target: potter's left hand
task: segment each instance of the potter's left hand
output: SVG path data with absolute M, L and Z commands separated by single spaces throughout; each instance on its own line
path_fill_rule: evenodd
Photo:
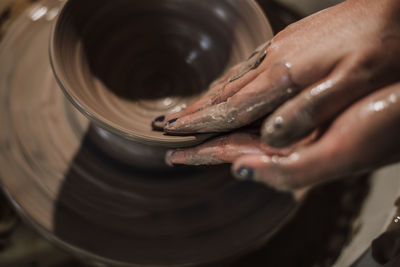
M 392 134 L 400 134 L 398 129 L 399 111 L 395 104 L 398 100 L 400 64 L 400 23 L 398 15 L 400 8 L 399 0 L 372 1 L 368 0 L 349 0 L 334 7 L 325 10 L 293 24 L 277 35 L 269 46 L 261 47 L 248 62 L 234 68 L 223 78 L 214 84 L 206 95 L 187 109 L 179 113 L 168 116 L 166 120 L 165 131 L 173 134 L 200 132 L 223 132 L 238 128 L 272 113 L 263 124 L 261 139 L 271 146 L 278 147 L 285 147 L 299 141 L 310 133 L 332 121 L 334 122 L 319 139 L 309 145 L 293 146 L 291 155 L 270 157 L 268 153 L 249 152 L 253 155 L 230 159 L 234 164 L 234 169 L 238 176 L 250 176 L 282 188 L 293 188 L 316 182 L 321 176 L 332 177 L 355 171 L 363 171 L 372 166 L 378 166 L 392 161 L 397 157 L 392 150 L 398 142 Z M 179 162 L 173 152 L 168 158 L 170 162 Z M 181 158 L 180 163 L 194 164 Z

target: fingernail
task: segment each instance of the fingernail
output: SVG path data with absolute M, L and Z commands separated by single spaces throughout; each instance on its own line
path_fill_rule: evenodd
M 254 176 L 254 170 L 250 168 L 244 167 L 240 167 L 240 168 L 236 170 L 235 174 L 236 178 L 243 180 L 253 180 Z
M 163 131 L 164 129 L 164 125 L 161 123 L 165 120 L 165 116 L 163 115 L 158 117 L 153 120 L 151 125 L 153 130 L 158 131 Z
M 279 117 L 271 118 L 267 119 L 267 120 L 264 125 L 265 130 L 266 128 L 265 134 L 277 134 L 277 131 L 283 128 L 283 119 L 281 116 L 277 116 Z
M 158 117 L 153 121 L 158 122 L 163 122 L 165 119 L 165 117 L 166 116 L 162 115 Z
M 273 118 L 267 120 L 263 127 L 262 137 L 262 141 L 266 142 L 269 145 L 275 147 L 282 147 L 286 146 L 290 143 L 292 139 L 291 138 L 292 132 L 288 132 L 287 129 L 287 125 L 283 125 L 285 124 L 284 119 L 280 116 Z
M 283 118 L 280 116 L 279 116 L 275 118 L 274 121 L 274 128 L 277 129 L 277 130 L 282 128 L 283 126 Z
M 167 124 L 171 124 L 177 121 L 179 119 L 177 118 L 173 118 L 175 119 L 171 119 L 171 120 L 167 122 Z

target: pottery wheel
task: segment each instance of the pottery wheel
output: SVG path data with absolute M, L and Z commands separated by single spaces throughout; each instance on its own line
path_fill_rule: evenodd
M 173 266 L 213 262 L 239 255 L 264 243 L 278 227 L 296 209 L 291 195 L 278 193 L 258 184 L 235 181 L 230 175 L 229 166 L 197 168 L 172 168 L 168 171 L 142 170 L 114 159 L 93 143 L 90 137 L 91 125 L 66 99 L 57 85 L 49 63 L 48 48 L 50 29 L 59 10 L 60 1 L 47 0 L 38 2 L 17 20 L 4 38 L 0 51 L 0 176 L 3 187 L 20 213 L 44 235 L 61 247 L 79 256 L 98 262 L 127 266 Z

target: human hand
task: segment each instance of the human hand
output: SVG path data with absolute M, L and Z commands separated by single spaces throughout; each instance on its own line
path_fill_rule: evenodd
M 156 122 L 159 126 L 163 127 L 167 133 L 180 134 L 199 132 L 224 132 L 244 126 L 282 107 L 269 117 L 262 128 L 263 140 L 274 146 L 285 146 L 305 136 L 314 129 L 328 121 L 346 107 L 361 97 L 398 79 L 394 74 L 400 70 L 400 63 L 394 55 L 400 55 L 399 37 L 400 25 L 391 3 L 398 1 L 389 0 L 379 1 L 353 0 L 325 10 L 291 25 L 277 35 L 269 46 L 261 47 L 250 61 L 244 63 L 244 76 L 240 75 L 240 66 L 235 66 L 221 79 L 213 84 L 205 96 L 181 112 L 167 115 L 163 122 Z M 266 56 L 261 63 L 265 50 Z M 254 67 L 248 68 L 247 63 Z
M 397 156 L 391 152 L 389 143 L 393 145 L 392 133 L 398 133 L 396 126 L 397 111 L 392 107 L 397 100 L 397 74 L 400 69 L 400 61 L 396 59 L 400 54 L 400 24 L 398 20 L 399 6 L 398 1 L 390 0 L 379 1 L 353 0 L 323 11 L 291 25 L 274 38 L 270 46 L 266 48 L 266 56 L 259 66 L 241 77 L 229 83 L 232 73 L 211 88 L 211 102 L 209 95 L 182 112 L 168 116 L 164 131 L 177 134 L 196 132 L 222 132 L 238 128 L 273 112 L 264 123 L 262 129 L 262 140 L 272 146 L 283 147 L 292 144 L 333 119 L 345 110 L 319 140 L 305 148 L 299 149 L 287 157 L 270 157 L 256 154 L 235 160 L 234 168 L 236 172 L 243 166 L 253 170 L 253 176 L 259 180 L 269 177 L 265 182 L 275 184 L 270 181 L 274 176 L 279 188 L 292 188 L 315 182 L 323 175 L 331 177 L 353 171 L 360 171 L 392 161 Z M 359 118 L 356 113 L 366 109 L 374 103 L 385 103 L 384 113 L 389 110 L 394 113 L 381 117 L 371 112 L 359 122 L 353 118 Z M 391 85 L 391 101 L 387 100 L 381 102 L 371 99 L 371 93 L 389 90 L 384 88 Z M 290 166 L 300 173 L 286 172 L 291 175 L 282 175 Z M 340 134 L 343 129 L 351 129 L 351 134 L 345 135 Z M 379 159 L 370 151 L 379 151 Z M 374 140 L 369 136 L 378 136 L 381 140 Z M 279 170 L 275 176 L 271 166 Z M 372 142 L 359 145 L 362 140 Z M 370 152 L 358 155 L 362 150 Z M 356 125 L 345 125 L 350 122 Z M 341 161 L 346 158 L 347 164 Z M 375 128 L 380 125 L 384 128 Z
M 387 87 L 383 88 L 356 102 L 335 119 L 333 123 L 321 134 L 314 134 L 292 146 L 280 149 L 271 147 L 259 140 L 259 136 L 242 133 L 237 133 L 217 138 L 207 142 L 197 147 L 170 151 L 167 155 L 166 159 L 169 164 L 187 164 L 191 165 L 214 164 L 233 162 L 232 170 L 235 176 L 240 179 L 250 179 L 268 184 L 280 190 L 294 190 L 309 186 L 332 179 L 353 174 L 368 172 L 377 168 L 400 160 L 400 83 L 396 83 Z

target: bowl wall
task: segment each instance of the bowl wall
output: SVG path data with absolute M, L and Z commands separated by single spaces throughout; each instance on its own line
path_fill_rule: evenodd
M 70 0 L 62 10 L 52 35 L 50 52 L 53 69 L 60 85 L 70 100 L 86 115 L 101 127 L 128 138 L 145 143 L 172 147 L 190 145 L 201 140 L 201 137 L 188 136 L 184 137 L 168 136 L 152 130 L 151 123 L 155 117 L 177 111 L 185 107 L 207 89 L 208 85 L 230 66 L 247 58 L 256 47 L 272 37 L 272 32 L 267 20 L 255 1 L 229 0 L 146 0 L 84 1 Z

